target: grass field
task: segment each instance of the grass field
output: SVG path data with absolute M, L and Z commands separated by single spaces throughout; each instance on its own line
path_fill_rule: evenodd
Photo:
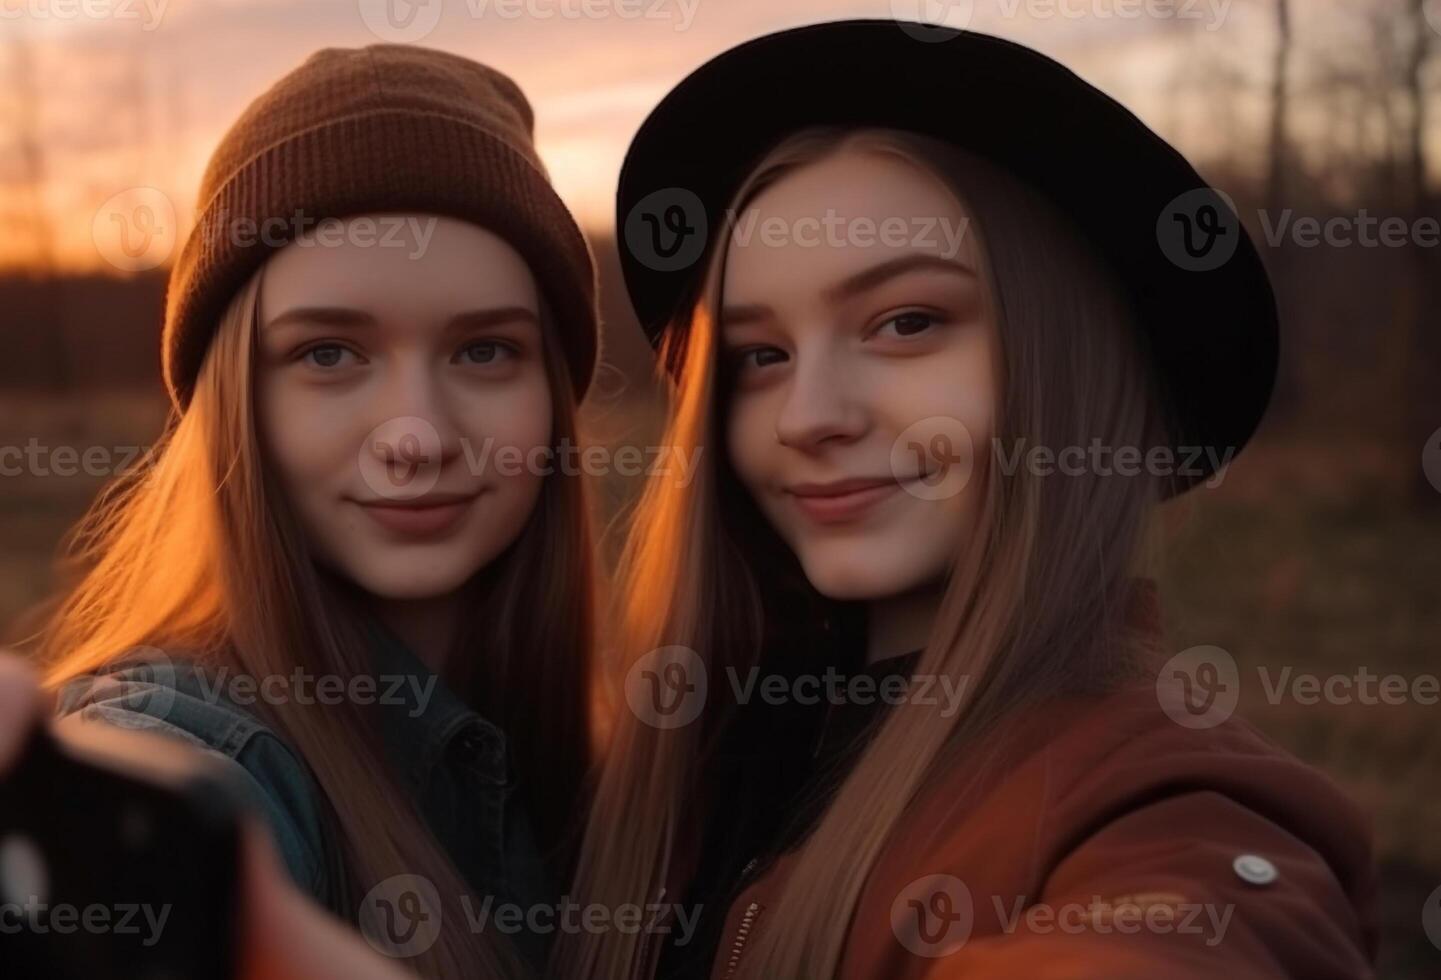
M 1373 675 L 1397 674 L 1409 681 L 1439 673 L 1436 640 L 1441 611 L 1441 518 L 1409 515 L 1381 501 L 1225 503 L 1197 509 L 1171 543 L 1165 579 L 1169 648 L 1178 651 L 1197 644 L 1217 645 L 1234 656 L 1243 680 L 1240 712 L 1283 745 L 1333 775 L 1372 816 L 1382 871 L 1383 978 L 1441 977 L 1441 954 L 1422 931 L 1422 908 L 1441 879 L 1441 705 L 1409 703 L 1301 703 L 1294 698 L 1275 699 L 1258 677 L 1262 667 L 1273 684 L 1285 668 L 1319 676 L 1355 676 L 1364 665 Z

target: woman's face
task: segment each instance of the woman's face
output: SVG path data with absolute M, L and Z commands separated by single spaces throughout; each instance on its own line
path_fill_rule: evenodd
M 737 217 L 726 255 L 721 318 L 723 351 L 733 373 L 727 438 L 730 461 L 761 509 L 798 556 L 812 585 L 832 599 L 879 600 L 933 584 L 943 576 L 972 527 L 993 427 L 997 333 L 987 308 L 967 212 L 945 185 L 919 167 L 892 155 L 848 149 L 793 171 L 763 191 Z
M 317 558 L 375 595 L 396 600 L 448 595 L 510 545 L 527 522 L 541 490 L 552 427 L 551 393 L 544 361 L 537 287 L 522 257 L 496 235 L 458 219 L 420 215 L 371 215 L 346 219 L 339 233 L 319 234 L 283 247 L 266 265 L 261 290 L 256 392 L 261 438 Z

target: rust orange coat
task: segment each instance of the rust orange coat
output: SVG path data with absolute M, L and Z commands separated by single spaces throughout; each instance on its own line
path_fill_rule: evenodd
M 1369 822 L 1327 776 L 1297 760 L 1236 717 L 1201 731 L 1178 725 L 1161 709 L 1153 683 L 1105 694 L 1072 698 L 1019 714 L 995 733 L 1000 763 L 988 765 L 978 789 L 965 790 L 972 772 L 961 767 L 921 793 L 869 874 L 847 935 L 837 975 L 841 978 L 1059 980 L 1241 980 L 1282 977 L 1347 980 L 1372 975 L 1377 939 L 1374 912 L 1376 882 Z M 782 856 L 731 905 L 712 977 L 727 978 L 762 931 L 796 855 Z

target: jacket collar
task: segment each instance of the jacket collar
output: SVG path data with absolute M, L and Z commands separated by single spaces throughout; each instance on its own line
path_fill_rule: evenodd
M 474 711 L 391 630 L 376 617 L 366 617 L 366 629 L 372 645 L 372 662 L 377 680 L 376 698 L 381 722 L 381 734 L 386 750 L 399 771 L 420 791 L 426 786 L 431 771 L 448 753 L 477 772 L 486 780 L 502 786 L 509 781 L 507 740 L 500 728 Z

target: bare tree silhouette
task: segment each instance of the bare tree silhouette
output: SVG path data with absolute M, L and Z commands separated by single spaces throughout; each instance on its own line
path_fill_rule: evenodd
M 1281 205 L 1285 194 L 1284 182 L 1289 158 L 1287 125 L 1288 83 L 1292 49 L 1291 17 L 1289 0 L 1275 0 L 1276 37 L 1272 60 L 1270 102 L 1270 123 L 1266 201 L 1273 206 Z
M 21 36 L 13 36 L 9 42 L 10 79 L 14 111 L 13 141 L 20 166 L 19 185 L 26 202 L 24 226 L 30 240 L 33 267 L 47 274 L 53 274 L 55 267 L 54 238 L 45 206 L 46 176 L 46 158 L 39 127 L 39 95 L 34 72 L 33 55 L 29 41 Z
M 1413 243 L 1408 246 L 1409 302 L 1403 308 L 1402 336 L 1409 376 L 1402 408 L 1409 443 L 1419 455 L 1430 433 L 1441 427 L 1441 290 L 1436 282 L 1441 269 L 1434 252 Z M 1428 94 L 1424 82 L 1425 67 L 1434 44 L 1434 33 L 1425 17 L 1424 0 L 1409 0 L 1404 16 L 1410 42 L 1402 82 L 1411 113 L 1406 136 L 1407 211 L 1413 223 L 1423 217 L 1437 218 L 1436 198 L 1429 186 L 1426 142 Z M 1441 496 L 1428 482 L 1419 464 L 1413 470 L 1411 499 L 1418 507 L 1441 508 Z
M 68 387 L 69 365 L 64 334 L 55 321 L 59 306 L 59 288 L 55 237 L 46 205 L 46 192 L 48 184 L 47 160 L 40 129 L 41 101 L 36 77 L 33 53 L 29 42 L 24 36 L 16 35 L 10 38 L 10 77 L 15 119 L 13 131 L 17 158 L 20 162 L 19 184 L 26 201 L 26 225 L 32 245 L 34 270 L 45 283 L 43 313 L 50 322 L 50 328 L 41 327 L 43 344 L 53 382 L 60 387 Z

